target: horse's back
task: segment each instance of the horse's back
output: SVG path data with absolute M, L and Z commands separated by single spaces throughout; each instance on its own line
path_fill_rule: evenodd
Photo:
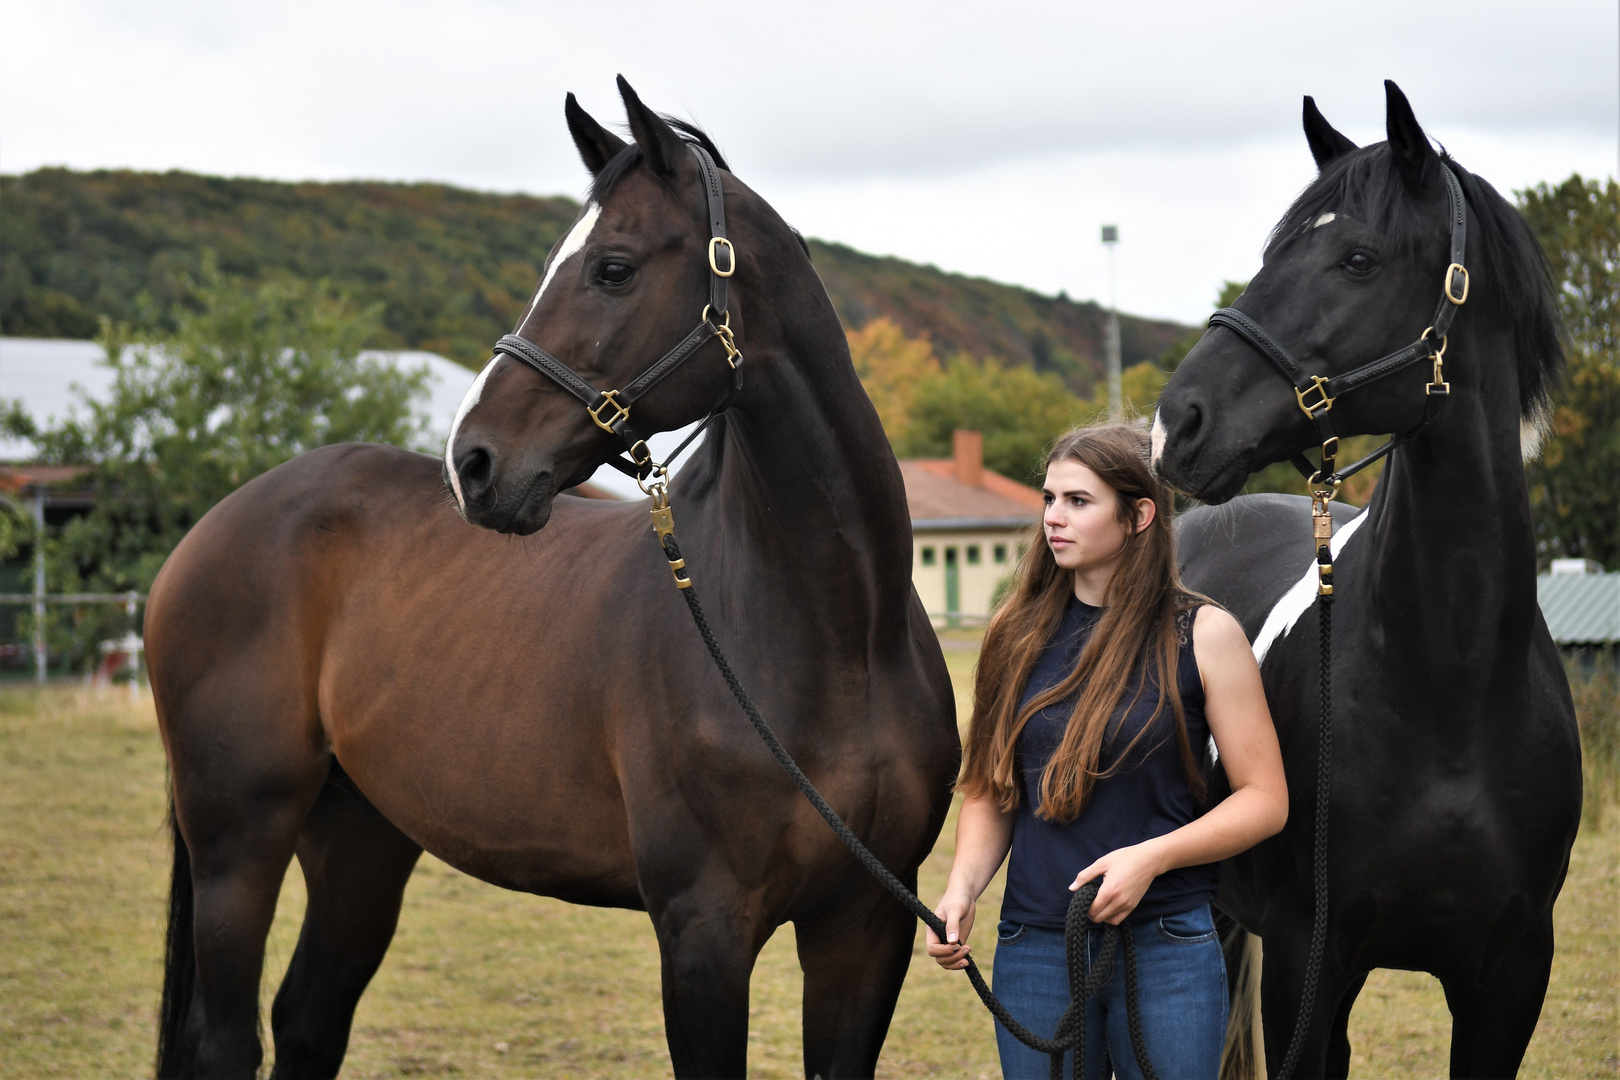
M 1311 500 L 1304 496 L 1265 493 L 1238 497 L 1220 505 L 1195 507 L 1177 519 L 1177 553 L 1185 586 L 1217 601 L 1235 616 L 1253 640 L 1277 601 L 1310 569 L 1312 527 Z M 1333 504 L 1335 529 L 1341 529 L 1361 512 L 1343 504 Z

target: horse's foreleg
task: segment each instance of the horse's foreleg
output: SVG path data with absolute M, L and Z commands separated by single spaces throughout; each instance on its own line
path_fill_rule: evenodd
M 1486 957 L 1486 965 L 1495 969 L 1482 981 L 1474 972 L 1441 979 L 1453 1020 L 1450 1066 L 1453 1077 L 1488 1078 L 1515 1076 L 1539 1019 L 1547 987 L 1554 950 L 1553 924 L 1550 914 L 1505 947 L 1505 957 Z
M 1291 918 L 1268 920 L 1264 932 L 1261 991 L 1266 1066 L 1269 1076 L 1279 1076 L 1297 1025 L 1301 1020 L 1311 928 L 1311 914 L 1307 906 Z M 1304 1014 L 1307 1032 L 1292 1075 L 1299 1077 L 1333 1075 L 1328 1070 L 1340 1004 L 1348 990 L 1361 976 L 1345 972 L 1336 962 L 1331 930 L 1318 977 L 1312 1010 Z
M 1355 1002 L 1367 979 L 1367 972 L 1354 978 L 1341 996 L 1330 1031 L 1326 1066 L 1324 1076 L 1333 1080 L 1349 1077 L 1352 1049 L 1348 1037 L 1348 1021 Z
M 732 881 L 702 881 L 666 901 L 648 905 L 660 945 L 665 1029 L 675 1077 L 728 1078 L 746 1076 L 749 984 L 755 958 L 770 932 L 759 912 L 749 910 L 748 899 Z
M 909 964 L 916 932 L 916 919 L 886 892 L 869 881 L 851 888 L 852 900 L 814 918 L 795 921 L 798 953 L 804 974 L 803 1003 L 804 1066 L 806 1078 L 872 1077 Z
M 272 1008 L 272 1031 L 276 1051 L 273 1077 L 312 1079 L 337 1076 L 347 1048 L 354 1011 L 362 993 L 385 956 L 395 930 L 405 888 L 422 849 L 388 821 L 339 773 L 334 773 L 309 813 L 296 850 L 307 884 L 308 902 L 298 944 Z

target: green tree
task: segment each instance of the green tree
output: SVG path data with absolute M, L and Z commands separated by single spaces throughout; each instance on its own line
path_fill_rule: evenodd
M 1563 386 L 1553 400 L 1547 435 L 1539 459 L 1526 465 L 1541 560 L 1562 556 L 1590 558 L 1611 570 L 1620 569 L 1620 421 L 1620 183 L 1583 180 L 1577 173 L 1553 188 L 1545 183 L 1518 193 L 1520 209 L 1545 249 L 1557 289 L 1560 312 L 1570 338 Z
M 1007 365 L 993 358 L 981 361 L 960 357 L 950 361 L 940 373 L 921 379 L 912 396 L 909 423 L 894 447 L 901 456 L 949 456 L 954 428 L 977 430 L 983 434 L 985 466 L 1024 483 L 1038 479 L 1045 447 L 1082 417 L 1081 403 L 1056 374 L 1036 372 L 1027 367 Z
M 105 400 L 83 400 L 84 411 L 43 431 L 16 410 L 4 420 L 10 434 L 34 440 L 42 461 L 91 466 L 81 481 L 96 492 L 92 512 L 73 520 L 47 542 L 47 571 L 52 592 L 147 590 L 171 550 L 201 516 L 239 485 L 304 451 L 329 443 L 358 440 L 411 446 L 425 436 L 411 405 L 426 394 L 427 369 L 408 374 L 358 355 L 377 328 L 378 308 L 359 310 L 322 288 L 279 282 L 250 286 L 223 276 L 206 261 L 202 277 L 173 316 L 174 332 L 144 341 L 128 326 L 103 319 L 99 341 L 115 377 Z M 98 639 L 122 632 L 121 614 L 90 605 L 76 611 L 71 645 L 83 657 Z

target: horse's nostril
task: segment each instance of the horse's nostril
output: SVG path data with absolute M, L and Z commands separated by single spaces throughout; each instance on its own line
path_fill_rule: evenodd
M 1180 424 L 1178 434 L 1181 440 L 1191 443 L 1196 441 L 1202 427 L 1203 411 L 1196 402 L 1188 402 L 1185 408 L 1184 415 Z
M 489 451 L 481 446 L 473 446 L 460 453 L 457 463 L 457 474 L 465 497 L 471 499 L 484 492 L 490 483 L 493 472 L 494 461 Z

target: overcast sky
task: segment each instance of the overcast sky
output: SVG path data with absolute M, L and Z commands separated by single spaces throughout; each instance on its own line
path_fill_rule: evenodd
M 1330 120 L 1359 143 L 1383 138 L 1383 77 L 1402 85 L 1429 133 L 1503 191 L 1570 175 L 1612 176 L 1620 153 L 1620 12 L 1618 0 L 1143 3 L 689 3 L 344 2 L 115 2 L 0 0 L 0 170 L 11 174 L 47 165 L 170 169 L 287 179 L 439 180 L 484 190 L 578 195 L 587 182 L 561 118 L 569 89 L 604 123 L 623 119 L 612 77 L 622 71 L 650 105 L 703 123 L 741 176 L 807 234 L 1043 290 L 1108 300 L 1108 270 L 1098 226 L 1119 224 L 1118 301 L 1125 311 L 1199 322 L 1223 281 L 1251 276 L 1266 232 L 1314 170 L 1298 125 L 1302 94 L 1312 94 Z

